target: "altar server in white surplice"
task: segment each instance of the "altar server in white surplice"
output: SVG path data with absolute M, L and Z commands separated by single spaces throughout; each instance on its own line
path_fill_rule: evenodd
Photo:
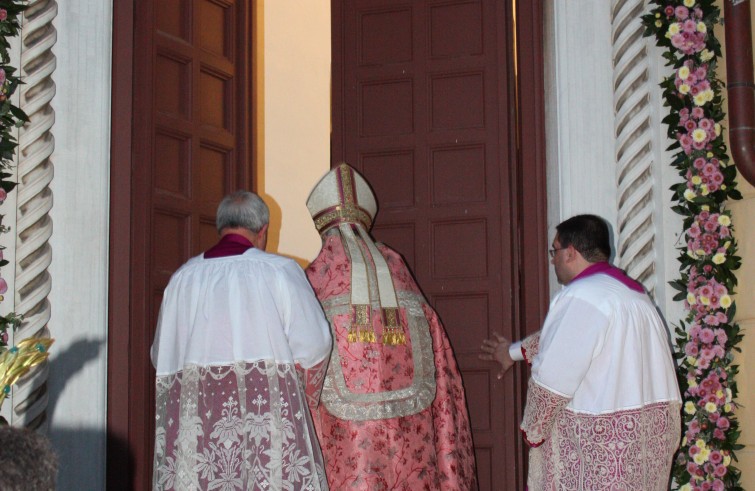
M 152 361 L 156 369 L 156 432 L 153 483 L 154 490 L 328 490 L 322 459 L 306 400 L 316 406 L 332 344 L 329 325 L 301 268 L 293 260 L 264 252 L 270 211 L 255 193 L 240 191 L 226 197 L 218 207 L 217 220 L 220 242 L 204 253 L 189 260 L 172 277 L 164 295 L 152 351 Z
M 680 396 L 666 328 L 655 307 L 641 285 L 607 262 L 611 251 L 606 222 L 595 215 L 578 215 L 560 224 L 550 253 L 558 281 L 566 287 L 552 300 L 542 331 L 514 344 L 499 335 L 483 342 L 481 358 L 501 362 L 503 374 L 516 360 L 525 360 L 532 366 L 521 430 L 530 447 L 528 490 L 628 490 L 659 491 L 668 489 L 672 459 L 680 438 Z

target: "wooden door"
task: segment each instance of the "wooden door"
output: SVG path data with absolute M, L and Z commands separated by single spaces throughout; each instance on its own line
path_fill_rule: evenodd
M 494 365 L 478 360 L 480 342 L 496 331 L 516 340 L 538 328 L 547 294 L 545 289 L 546 253 L 542 135 L 541 15 L 536 2 L 503 2 L 492 0 L 433 1 L 339 0 L 333 1 L 333 165 L 345 160 L 363 173 L 375 190 L 380 205 L 373 234 L 403 254 L 424 291 L 444 322 L 462 371 L 471 416 L 480 490 L 522 490 L 525 478 L 525 451 L 517 429 L 521 414 L 524 373 L 519 368 L 498 382 Z
M 114 84 L 114 107 L 124 112 L 114 114 L 111 238 L 111 294 L 108 428 L 109 432 L 108 483 L 115 489 L 150 489 L 154 430 L 154 376 L 149 353 L 163 292 L 172 273 L 184 262 L 216 242 L 215 210 L 222 197 L 233 190 L 251 187 L 251 4 L 244 0 L 143 0 L 119 3 L 116 9 L 114 63 L 130 64 L 131 72 L 117 64 L 113 70 L 132 80 L 132 99 L 118 83 Z

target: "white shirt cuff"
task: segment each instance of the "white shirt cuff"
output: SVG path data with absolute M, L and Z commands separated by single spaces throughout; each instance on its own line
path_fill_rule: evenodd
M 511 358 L 515 361 L 524 361 L 524 356 L 521 347 L 522 341 L 512 342 L 509 348 L 509 354 Z

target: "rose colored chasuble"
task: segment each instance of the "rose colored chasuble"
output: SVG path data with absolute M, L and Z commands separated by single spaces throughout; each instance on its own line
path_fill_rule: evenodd
M 602 490 L 630 490 L 659 491 L 668 489 L 672 459 L 680 439 L 680 412 L 681 400 L 665 326 L 642 286 L 608 263 L 595 263 L 572 280 L 552 301 L 543 329 L 511 347 L 512 358 L 525 360 L 533 367 L 521 429 L 530 449 L 528 491 L 553 490 L 585 491 Z
M 406 344 L 389 346 L 379 343 L 348 343 L 350 269 L 340 236 L 328 236 L 319 255 L 306 271 L 334 331 L 335 344 L 320 403 L 313 416 L 325 459 L 327 476 L 331 489 L 388 490 L 476 490 L 474 454 L 464 392 L 459 371 L 448 339 L 437 315 L 425 300 L 400 256 L 386 246 L 377 246 L 388 263 L 399 300 L 401 325 L 406 329 Z M 378 340 L 382 330 L 380 315 L 373 315 L 373 325 Z M 393 415 L 421 407 L 425 408 L 407 416 Z
M 156 370 L 156 427 L 153 490 L 308 490 L 323 491 L 328 489 L 322 457 L 308 407 L 318 399 L 332 343 L 328 324 L 302 270 L 294 261 L 258 250 L 242 235 L 228 234 L 204 254 L 192 258 L 175 273 L 165 291 L 152 352 L 152 360 Z
M 319 404 L 313 408 L 313 416 L 324 457 L 329 485 L 333 490 L 464 491 L 476 489 L 474 453 L 462 380 L 449 341 L 437 315 L 424 298 L 400 255 L 384 245 L 374 243 L 368 232 L 377 208 L 372 192 L 363 177 L 345 163 L 325 175 L 312 192 L 307 204 L 323 240 L 323 247 L 306 272 L 331 326 L 334 345 Z

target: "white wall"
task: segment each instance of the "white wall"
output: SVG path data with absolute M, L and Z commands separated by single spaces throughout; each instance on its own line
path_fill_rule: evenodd
M 309 193 L 322 175 L 330 168 L 330 63 L 331 53 L 330 2 L 313 2 L 297 0 L 275 0 L 257 2 L 256 84 L 258 191 L 271 206 L 271 234 L 267 250 L 294 257 L 303 267 L 316 256 L 321 246 L 321 241 L 305 205 Z
M 107 347 L 108 195 L 110 123 L 111 2 L 100 0 L 66 0 L 58 2 L 58 15 L 54 22 L 57 32 L 57 42 L 53 50 L 57 58 L 57 68 L 53 76 L 57 93 L 53 101 L 56 121 L 52 131 L 55 138 L 55 149 L 51 159 L 56 173 L 51 185 L 54 203 L 51 213 L 54 230 L 52 238 L 53 260 L 49 270 L 52 277 L 51 307 L 53 316 L 49 326 L 56 341 L 51 352 L 50 389 L 50 436 L 60 458 L 59 490 L 105 489 L 105 452 Z

